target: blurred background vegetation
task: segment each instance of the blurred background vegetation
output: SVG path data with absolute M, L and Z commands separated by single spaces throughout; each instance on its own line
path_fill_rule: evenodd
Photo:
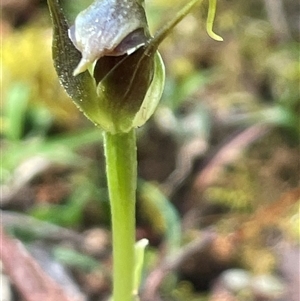
M 139 176 L 137 212 L 137 240 L 145 237 L 150 240 L 144 276 L 144 292 L 148 289 L 150 271 L 159 269 L 159 264 L 180 251 L 187 254 L 182 261 L 172 267 L 163 280 L 155 298 L 163 300 L 297 300 L 297 267 L 299 263 L 299 130 L 300 105 L 299 86 L 300 81 L 299 40 L 300 3 L 292 0 L 265 0 L 239 1 L 223 0 L 218 2 L 215 31 L 225 39 L 222 43 L 210 39 L 204 29 L 208 3 L 204 2 L 180 23 L 161 46 L 160 50 L 166 65 L 166 85 L 162 100 L 153 118 L 138 131 Z M 110 290 L 110 226 L 109 205 L 106 186 L 101 130 L 97 129 L 79 112 L 60 86 L 52 65 L 51 52 L 51 24 L 46 2 L 41 0 L 2 0 L 1 93 L 1 154 L 2 224 L 7 232 L 23 241 L 39 261 L 37 249 L 45 251 L 51 260 L 59 263 L 69 271 L 74 285 L 90 300 L 103 300 Z M 171 17 L 180 5 L 180 1 L 148 0 L 145 5 L 152 33 Z M 190 242 L 203 237 L 212 230 L 216 236 L 208 247 L 199 249 L 190 255 L 187 250 Z M 71 23 L 78 12 L 92 1 L 61 1 Z

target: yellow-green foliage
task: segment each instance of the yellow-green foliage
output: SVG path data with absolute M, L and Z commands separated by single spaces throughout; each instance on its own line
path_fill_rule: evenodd
M 293 206 L 290 208 L 289 213 L 288 215 L 279 220 L 279 225 L 280 229 L 284 232 L 287 238 L 292 241 L 300 241 L 300 208 L 299 203 L 300 205 L 300 198 L 297 203 Z
M 222 177 L 222 184 L 221 182 L 207 189 L 205 193 L 206 198 L 211 202 L 216 203 L 222 204 L 229 207 L 233 210 L 243 211 L 247 210 L 252 207 L 255 203 L 255 190 L 256 185 L 255 181 L 251 175 L 247 166 L 241 162 L 240 164 L 235 166 L 233 171 L 224 171 L 224 177 Z
M 56 74 L 53 67 L 51 51 L 51 45 L 52 33 L 50 28 L 41 28 L 37 23 L 24 29 L 12 32 L 3 37 L 3 41 L 1 51 L 3 75 L 1 79 L 3 102 L 4 106 L 7 100 L 12 87 L 16 84 L 22 83 L 30 89 L 30 94 L 29 99 L 30 105 L 46 105 L 50 111 L 54 114 L 58 121 L 68 125 L 77 115 L 77 111 L 59 84 Z

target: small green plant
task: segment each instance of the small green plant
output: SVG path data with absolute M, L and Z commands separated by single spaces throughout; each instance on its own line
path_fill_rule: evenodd
M 113 301 L 131 301 L 137 297 L 140 276 L 141 264 L 145 242 L 135 250 L 135 201 L 137 174 L 136 141 L 135 128 L 142 126 L 152 115 L 159 101 L 163 91 L 165 74 L 163 62 L 158 51 L 158 46 L 170 32 L 176 24 L 182 20 L 200 0 L 189 1 L 175 16 L 152 37 L 149 32 L 143 0 L 97 0 L 77 16 L 73 26 L 69 26 L 58 0 L 47 0 L 53 23 L 53 56 L 55 68 L 61 83 L 78 108 L 97 126 L 103 130 L 108 184 L 111 208 L 113 245 Z M 223 39 L 212 32 L 212 26 L 215 13 L 216 0 L 210 0 L 207 30 L 210 36 L 219 41 Z

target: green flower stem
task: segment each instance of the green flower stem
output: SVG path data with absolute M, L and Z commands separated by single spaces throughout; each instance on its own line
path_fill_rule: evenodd
M 168 36 L 173 29 L 184 17 L 188 15 L 193 8 L 198 4 L 202 2 L 204 0 L 192 0 L 187 3 L 176 13 L 172 19 L 159 29 L 151 41 L 151 44 L 155 46 L 156 47 L 158 47 L 161 42 Z
M 135 204 L 136 192 L 137 170 L 136 141 L 135 130 L 132 130 L 128 133 L 116 134 L 104 133 L 104 145 L 106 160 L 106 165 L 108 185 L 111 208 L 113 245 L 113 301 L 133 301 L 134 271 L 134 262 L 135 226 Z

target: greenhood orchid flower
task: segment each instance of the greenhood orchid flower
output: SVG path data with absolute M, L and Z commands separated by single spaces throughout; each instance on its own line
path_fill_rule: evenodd
M 104 0 L 96 1 L 84 11 L 77 16 L 74 24 L 70 29 L 58 0 L 48 0 L 49 7 L 53 22 L 53 54 L 54 64 L 61 83 L 80 110 L 94 123 L 110 133 L 117 133 L 128 132 L 133 128 L 143 125 L 153 113 L 160 99 L 164 85 L 164 65 L 155 45 L 151 41 L 142 0 L 130 0 L 124 1 L 116 0 L 108 1 Z
M 78 15 L 73 26 L 69 27 L 62 9 L 59 0 L 48 0 L 48 4 L 52 18 L 53 26 L 53 53 L 54 65 L 61 83 L 78 108 L 95 124 L 104 130 L 112 134 L 129 132 L 133 128 L 143 125 L 152 115 L 159 101 L 163 91 L 165 76 L 164 64 L 157 49 L 162 40 L 168 35 L 173 28 L 200 0 L 191 0 L 176 14 L 172 20 L 168 23 L 152 37 L 149 32 L 144 6 L 144 0 L 97 0 L 86 9 Z M 221 38 L 213 33 L 212 29 L 216 0 L 209 0 L 212 12 L 208 19 L 208 33 L 215 38 Z

